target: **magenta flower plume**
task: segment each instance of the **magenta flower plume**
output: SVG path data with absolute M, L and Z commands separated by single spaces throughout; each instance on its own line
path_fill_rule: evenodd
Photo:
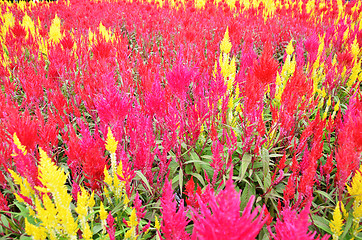
M 208 240 L 215 239 L 246 239 L 255 239 L 267 219 L 263 216 L 260 212 L 264 212 L 264 207 L 259 213 L 260 207 L 258 207 L 252 211 L 252 206 L 254 202 L 255 196 L 252 196 L 249 201 L 241 216 L 240 215 L 240 193 L 235 190 L 232 180 L 228 180 L 224 189 L 216 196 L 211 195 L 208 202 L 203 202 L 199 199 L 200 205 L 200 211 L 194 210 L 193 214 L 194 228 L 192 239 Z
M 109 236 L 110 240 L 115 240 L 115 220 L 111 214 L 110 212 L 106 220 L 107 221 L 107 225 L 108 225 L 106 228 L 107 232 Z
M 183 65 L 182 60 L 182 58 L 180 57 L 173 68 L 172 71 L 167 74 L 168 85 L 173 93 L 182 100 L 184 100 L 186 96 L 187 91 L 192 79 L 193 79 L 195 74 L 195 70 L 193 69 L 189 69 Z
M 299 240 L 309 240 L 320 239 L 319 237 L 315 238 L 316 232 L 310 232 L 308 228 L 310 224 L 308 216 L 310 209 L 310 203 L 298 214 L 296 210 L 291 209 L 289 206 L 285 207 L 281 213 L 281 218 L 276 221 L 275 228 L 276 234 L 272 233 L 270 226 L 268 226 L 268 230 L 273 239 L 278 240 L 290 239 Z M 325 240 L 329 238 L 329 235 L 325 235 L 321 240 Z
M 4 196 L 0 191 L 0 211 L 9 211 L 8 203 L 6 197 L 7 196 Z
M 163 193 L 161 200 L 161 213 L 163 218 L 162 221 L 161 231 L 166 239 L 190 239 L 189 234 L 185 230 L 186 227 L 189 221 L 186 216 L 186 212 L 183 204 L 183 200 L 181 200 L 180 205 L 177 212 L 177 204 L 175 200 L 171 184 L 168 180 L 166 180 Z
M 92 50 L 94 55 L 94 59 L 98 59 L 97 60 L 110 58 L 112 55 L 113 50 L 114 50 L 111 44 L 104 41 L 99 41 L 93 48 Z

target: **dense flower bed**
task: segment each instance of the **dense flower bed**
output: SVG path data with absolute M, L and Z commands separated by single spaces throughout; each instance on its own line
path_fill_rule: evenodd
M 360 166 L 362 147 L 362 98 L 361 89 L 362 1 L 322 0 L 214 0 L 152 0 L 148 1 L 78 0 L 59 0 L 58 2 L 18 3 L 1 2 L 0 33 L 0 162 L 0 236 L 6 239 L 286 239 L 360 239 L 362 211 L 362 170 Z

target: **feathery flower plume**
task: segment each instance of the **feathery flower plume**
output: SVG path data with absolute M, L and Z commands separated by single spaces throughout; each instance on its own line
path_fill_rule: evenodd
M 275 228 L 276 234 L 272 233 L 270 226 L 268 226 L 268 230 L 273 239 L 278 240 L 290 239 L 301 240 L 309 240 L 320 239 L 319 237 L 315 238 L 316 232 L 309 232 L 308 227 L 310 224 L 308 215 L 310 211 L 310 203 L 298 214 L 297 211 L 292 209 L 289 206 L 285 207 L 281 213 L 281 218 L 276 221 Z M 325 235 L 321 240 L 327 240 L 329 237 L 329 235 Z
M 333 220 L 329 223 L 330 227 L 333 233 L 333 240 L 338 240 L 340 235 L 342 234 L 343 220 L 341 212 L 340 205 L 341 203 L 342 205 L 344 204 L 339 201 L 338 201 L 334 211 L 333 214 Z
M 221 52 L 226 53 L 224 54 L 229 54 L 231 50 L 232 46 L 232 44 L 231 44 L 229 35 L 228 26 L 224 35 L 224 37 L 220 45 L 220 48 Z
M 23 154 L 24 155 L 28 154 L 27 153 L 26 147 L 23 145 L 21 143 L 15 132 L 13 135 L 13 139 L 14 143 L 17 147 Z
M 186 227 L 189 221 L 187 219 L 186 212 L 184 206 L 183 200 L 181 200 L 178 210 L 177 209 L 177 204 L 173 192 L 171 183 L 166 179 L 161 200 L 161 209 L 162 221 L 161 232 L 166 239 L 190 239 L 189 234 L 185 230 Z
M 78 227 L 72 215 L 70 207 L 72 197 L 68 194 L 67 189 L 65 184 L 67 179 L 67 175 L 60 168 L 55 165 L 43 150 L 39 147 L 40 158 L 39 167 L 38 165 L 39 173 L 39 179 L 44 187 L 36 187 L 36 189 L 43 193 L 49 193 L 53 196 L 54 202 L 53 208 L 54 210 L 52 215 L 58 223 L 55 228 L 66 236 L 70 239 L 76 239 L 76 231 Z M 47 227 L 49 222 L 47 212 L 41 205 L 39 201 L 36 201 L 36 216 L 42 220 L 42 226 Z M 50 201 L 48 194 L 43 194 L 43 202 L 44 204 Z M 54 229 L 47 229 L 49 235 L 49 231 L 53 231 Z
M 108 127 L 108 131 L 107 135 L 106 144 L 105 146 L 107 150 L 111 153 L 111 161 L 113 177 L 115 177 L 115 173 L 117 172 L 116 155 L 117 145 L 118 145 L 118 141 L 116 141 L 114 137 L 110 128 L 111 127 Z
M 108 227 L 106 228 L 107 230 L 107 232 L 109 236 L 110 240 L 115 240 L 115 224 L 114 222 L 115 220 L 111 214 L 112 213 L 109 213 L 107 219 L 106 219 Z
M 264 212 L 265 207 L 259 212 L 260 208 L 258 207 L 252 211 L 252 206 L 256 196 L 252 196 L 249 201 L 241 216 L 240 215 L 240 194 L 235 189 L 233 182 L 230 178 L 226 183 L 225 189 L 221 190 L 217 196 L 211 194 L 208 202 L 202 202 L 199 197 L 200 206 L 200 210 L 193 210 L 194 232 L 193 230 L 192 239 L 208 240 L 213 239 L 251 239 L 255 239 L 258 234 L 265 223 L 267 219 L 260 213 Z
M 56 14 L 54 18 L 52 21 L 52 23 L 49 30 L 49 41 L 53 42 L 54 43 L 59 43 L 63 36 L 60 30 L 61 26 L 61 22 L 58 16 Z

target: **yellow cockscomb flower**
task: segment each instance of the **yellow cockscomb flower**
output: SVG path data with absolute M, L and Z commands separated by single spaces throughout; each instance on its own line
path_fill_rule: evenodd
M 156 215 L 155 217 L 155 228 L 158 230 L 160 230 L 160 226 L 161 227 L 158 219 Z
M 22 21 L 22 25 L 25 29 L 27 32 L 26 38 L 28 38 L 30 33 L 34 38 L 35 34 L 35 25 L 33 21 L 27 14 L 26 12 L 25 14 Z
M 7 12 L 3 14 L 2 13 L 1 20 L 2 18 L 1 34 L 0 39 L 5 37 L 10 28 L 12 28 L 15 24 L 15 18 L 12 13 L 7 10 Z
M 292 55 L 294 51 L 293 42 L 293 38 L 289 43 L 286 49 L 286 53 L 289 55 Z
M 333 214 L 333 219 L 330 223 L 330 227 L 333 233 L 333 239 L 338 239 L 338 238 L 342 233 L 343 221 L 341 212 L 339 203 L 340 204 L 343 204 L 339 202 L 338 201 Z
M 44 227 L 40 226 L 36 226 L 28 222 L 27 218 L 25 218 L 25 231 L 28 235 L 32 236 L 34 240 L 45 240 L 47 237 L 46 229 Z
M 105 166 L 104 170 L 104 174 L 105 178 L 104 176 L 104 181 L 108 186 L 108 187 L 112 189 L 113 185 L 113 179 L 110 175 L 108 169 L 107 171 L 107 166 Z
M 109 126 L 108 129 L 106 144 L 106 148 L 109 152 L 114 153 L 115 153 L 117 149 L 118 141 L 116 141 L 114 137 L 110 128 Z
M 228 27 L 227 27 L 224 37 L 220 45 L 220 50 L 224 53 L 228 54 L 231 50 L 232 44 L 231 45 L 228 29 Z
M 362 165 L 358 171 L 357 171 L 352 179 L 351 186 L 348 186 L 347 184 L 347 189 L 350 195 L 355 197 L 355 202 L 361 202 L 362 200 L 362 173 L 361 175 L 362 169 Z
M 103 201 L 102 203 L 101 201 L 99 213 L 101 221 L 103 234 L 105 231 L 106 233 L 106 220 L 108 216 L 108 214 L 104 207 Z
M 99 211 L 100 215 L 100 219 L 102 220 L 106 220 L 108 215 L 108 214 L 104 207 L 103 202 L 101 202 L 100 209 L 100 213 Z
M 57 213 L 57 219 L 58 223 L 57 225 L 65 235 L 69 237 L 69 239 L 76 239 L 76 233 L 78 226 L 73 217 L 70 207 L 71 202 L 72 198 L 68 193 L 65 183 L 66 183 L 67 177 L 63 170 L 56 166 L 47 155 L 45 151 L 41 148 L 39 148 L 40 158 L 38 169 L 39 169 L 39 179 L 44 187 L 36 187 L 40 192 L 51 193 L 53 197 L 55 206 Z M 43 213 L 41 211 L 41 206 L 36 208 L 37 213 L 37 217 L 40 218 Z
M 24 155 L 28 154 L 27 153 L 26 147 L 23 145 L 21 143 L 16 133 L 13 134 L 13 138 L 14 144 L 19 148 L 17 149 L 21 150 Z
M 128 226 L 134 227 L 138 225 L 138 223 L 136 214 L 136 210 L 134 207 L 133 209 L 130 216 L 130 220 L 126 222 L 130 225 Z
M 85 187 L 81 187 L 81 191 L 79 192 L 78 193 L 77 202 L 77 206 L 75 209 L 76 212 L 78 213 L 79 217 L 86 217 L 88 213 L 88 204 L 89 197 L 88 192 L 83 188 Z
M 63 37 L 63 36 L 60 29 L 61 29 L 61 22 L 58 16 L 56 14 L 55 17 L 52 21 L 52 23 L 50 27 L 49 34 L 49 40 L 54 43 L 58 43 Z

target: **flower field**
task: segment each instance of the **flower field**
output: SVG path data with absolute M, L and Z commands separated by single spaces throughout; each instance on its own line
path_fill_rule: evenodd
M 362 1 L 336 0 L 60 0 L 55 2 L 0 2 L 0 228 L 0 238 L 5 239 L 208 239 L 277 239 L 362 239 L 362 87 Z

